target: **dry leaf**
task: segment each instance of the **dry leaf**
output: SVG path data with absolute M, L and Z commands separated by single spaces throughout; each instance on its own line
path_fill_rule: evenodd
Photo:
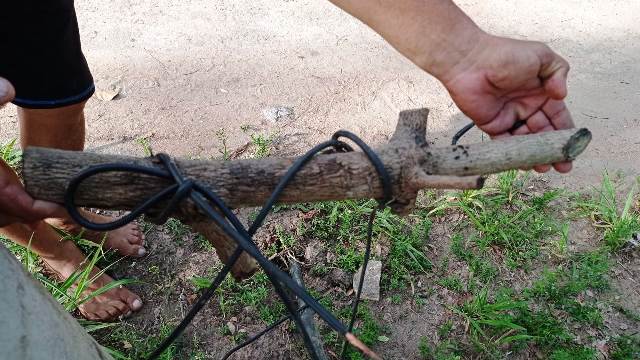
M 120 93 L 122 89 L 122 87 L 117 85 L 112 85 L 107 89 L 103 90 L 99 90 L 95 92 L 95 96 L 99 99 L 103 101 L 110 101 L 116 98 Z

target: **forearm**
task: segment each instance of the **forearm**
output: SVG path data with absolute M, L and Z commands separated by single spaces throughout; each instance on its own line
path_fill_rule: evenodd
M 445 77 L 447 72 L 472 51 L 484 34 L 469 17 L 450 0 L 329 0 L 334 4 L 362 21 L 378 33 L 402 54 L 421 68 L 439 78 Z

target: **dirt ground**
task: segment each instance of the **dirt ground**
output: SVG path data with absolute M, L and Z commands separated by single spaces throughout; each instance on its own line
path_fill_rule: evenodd
M 175 1 L 125 0 L 107 1 L 88 0 L 76 2 L 84 50 L 99 91 L 116 85 L 122 92 L 112 101 L 89 99 L 86 112 L 88 124 L 87 150 L 99 152 L 143 155 L 138 139 L 146 138 L 154 151 L 185 157 L 220 157 L 223 137 L 230 152 L 250 142 L 247 128 L 253 133 L 275 136 L 275 155 L 296 155 L 341 129 L 349 129 L 374 144 L 386 141 L 394 129 L 398 112 L 407 108 L 428 107 L 431 111 L 428 131 L 431 142 L 446 145 L 455 131 L 468 122 L 439 83 L 406 60 L 369 29 L 326 1 L 270 0 L 240 2 L 196 0 Z M 589 128 L 595 134 L 589 149 L 577 160 L 570 176 L 544 175 L 550 185 L 579 190 L 599 183 L 604 169 L 636 176 L 640 173 L 640 132 L 640 14 L 639 0 L 604 1 L 600 0 L 530 1 L 481 0 L 456 2 L 483 28 L 495 34 L 544 41 L 571 62 L 569 106 L 577 126 Z M 145 281 L 147 307 L 134 323 L 141 329 L 155 328 L 160 318 L 180 317 L 188 307 L 189 276 L 206 274 L 205 269 L 215 264 L 213 252 L 203 252 L 190 242 L 182 249 L 160 232 L 149 238 L 151 256 L 121 270 L 123 274 L 140 275 Z M 441 321 L 440 300 L 432 296 L 426 312 L 417 317 L 411 308 L 395 308 L 384 317 L 384 322 L 405 324 L 393 329 L 399 335 L 379 351 L 391 358 L 412 358 L 416 353 L 416 340 L 403 350 L 402 334 L 415 337 L 411 332 L 432 333 Z M 221 349 L 214 349 L 217 341 L 230 345 L 217 330 L 223 324 L 215 310 L 209 308 L 205 315 L 193 321 L 201 338 L 206 335 L 207 357 L 219 358 Z M 1 143 L 19 135 L 14 106 L 0 110 Z M 269 338 L 271 349 L 281 347 L 288 356 L 297 353 L 283 331 Z M 272 122 L 264 113 L 276 106 L 293 108 L 293 115 Z M 155 282 L 156 264 L 163 275 L 175 276 L 177 283 L 165 284 Z M 260 358 L 262 341 L 246 351 L 240 358 Z M 483 137 L 474 129 L 464 141 L 478 141 Z M 443 224 L 436 225 L 434 239 L 449 239 L 436 234 Z M 636 276 L 640 271 L 637 258 L 633 264 Z M 262 328 L 254 324 L 246 329 L 251 332 Z M 378 306 L 390 305 L 386 298 Z

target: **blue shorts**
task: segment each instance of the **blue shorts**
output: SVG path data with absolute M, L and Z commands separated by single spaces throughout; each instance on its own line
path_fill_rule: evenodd
M 81 48 L 80 38 L 73 0 L 9 0 L 0 9 L 0 76 L 10 81 L 16 90 L 15 105 L 26 108 L 57 108 L 83 102 L 92 96 L 95 90 L 92 76 Z

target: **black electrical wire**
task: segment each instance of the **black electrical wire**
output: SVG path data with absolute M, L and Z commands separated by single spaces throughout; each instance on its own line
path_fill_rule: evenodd
M 362 270 L 356 295 L 356 298 L 353 303 L 352 312 L 350 319 L 349 331 L 352 331 L 356 318 L 366 270 L 370 256 L 370 252 L 374 219 L 378 209 L 374 208 L 370 214 L 367 230 L 367 236 L 363 261 Z M 256 341 L 270 331 L 291 318 L 292 316 L 288 315 L 279 319 L 257 334 L 249 338 L 242 343 L 229 350 L 221 360 L 226 360 L 234 353 Z M 452 145 L 456 145 L 459 140 L 471 129 L 475 126 L 474 123 L 469 123 L 459 130 L 456 133 L 452 138 Z M 344 359 L 349 344 L 345 341 L 342 348 L 340 357 Z M 518 122 L 511 128 L 514 130 L 523 125 L 522 123 Z M 384 204 L 379 203 L 381 210 Z M 304 305 L 299 312 L 308 306 Z
M 475 126 L 475 124 L 473 122 L 466 125 L 455 133 L 452 139 L 451 145 L 456 145 L 460 138 L 464 136 L 469 130 Z
M 352 331 L 357 317 L 357 313 L 362 291 L 365 276 L 365 272 L 367 268 L 370 256 L 372 239 L 373 226 L 377 210 L 375 207 L 371 212 L 369 218 L 367 228 L 367 235 L 365 251 L 361 269 L 356 297 L 352 305 L 352 309 L 348 331 Z M 345 339 L 343 343 L 340 359 L 344 359 L 346 355 L 348 347 L 348 343 Z M 384 204 L 380 203 L 380 208 L 384 207 Z
M 357 316 L 357 312 L 361 296 L 364 280 L 365 273 L 370 256 L 370 252 L 372 240 L 373 225 L 378 208 L 374 208 L 371 212 L 369 218 L 366 233 L 366 244 L 359 284 L 354 302 L 353 303 L 349 326 L 349 331 L 352 331 Z M 287 315 L 276 321 L 263 330 L 227 352 L 221 360 L 226 360 L 234 353 L 256 341 L 265 334 L 282 323 L 291 318 L 291 316 Z M 348 346 L 348 342 L 344 341 L 341 353 L 341 358 L 345 357 Z M 305 305 L 298 310 L 301 311 L 309 306 Z M 382 206 L 380 202 L 378 206 Z
M 232 354 L 254 342 L 267 333 L 280 325 L 291 318 L 291 315 L 287 315 L 274 322 L 267 327 L 266 328 L 242 343 L 229 350 L 220 360 L 227 360 Z M 297 312 L 301 312 L 308 308 L 308 306 L 304 305 L 297 310 Z
M 452 139 L 451 145 L 456 145 L 461 137 L 462 137 L 471 129 L 476 125 L 473 122 L 466 125 L 455 133 Z M 512 132 L 516 130 L 522 126 L 526 125 L 526 120 L 517 120 L 508 131 L 508 132 Z
M 155 156 L 166 170 L 142 166 L 118 163 L 93 166 L 81 172 L 70 181 L 65 194 L 65 205 L 72 218 L 80 225 L 91 230 L 106 231 L 118 228 L 130 222 L 170 196 L 171 198 L 157 219 L 159 223 L 164 221 L 180 202 L 188 197 L 230 237 L 239 245 L 205 293 L 201 296 L 178 326 L 148 358 L 155 359 L 173 343 L 195 316 L 213 295 L 220 284 L 244 251 L 254 258 L 265 272 L 301 331 L 308 349 L 310 345 L 308 335 L 300 323 L 298 312 L 284 291 L 283 287 L 287 288 L 311 308 L 332 328 L 344 336 L 349 334 L 355 320 L 352 318 L 350 328 L 346 327 L 285 273 L 263 255 L 253 242 L 251 237 L 260 226 L 286 186 L 300 169 L 315 155 L 328 147 L 332 147 L 339 151 L 353 151 L 349 145 L 338 139 L 342 137 L 348 138 L 361 148 L 379 175 L 383 191 L 383 197 L 380 201 L 380 208 L 392 199 L 391 179 L 379 158 L 365 143 L 352 133 L 340 130 L 328 141 L 316 146 L 295 162 L 283 177 L 248 231 L 244 228 L 239 220 L 216 194 L 194 181 L 183 177 L 173 160 L 163 153 Z M 133 172 L 173 180 L 175 183 L 146 200 L 128 214 L 109 223 L 93 223 L 81 215 L 74 202 L 74 196 L 81 183 L 88 178 L 104 172 Z M 354 314 L 357 313 L 357 304 L 359 300 L 359 292 L 355 301 Z M 363 278 L 366 267 L 365 262 L 361 276 Z M 217 208 L 220 214 L 213 208 L 211 204 Z

